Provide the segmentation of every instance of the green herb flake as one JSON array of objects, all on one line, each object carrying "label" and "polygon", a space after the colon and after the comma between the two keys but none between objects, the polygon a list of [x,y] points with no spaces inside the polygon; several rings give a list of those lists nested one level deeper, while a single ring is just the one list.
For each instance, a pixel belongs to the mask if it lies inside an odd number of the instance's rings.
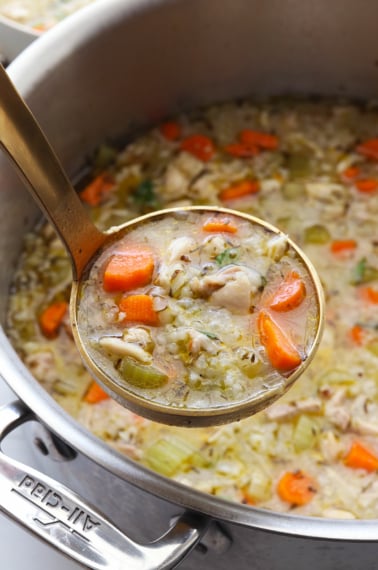
[{"label": "green herb flake", "polygon": [[154,189],[153,183],[150,179],[146,179],[139,184],[132,193],[131,197],[134,203],[138,205],[143,208],[156,209],[159,205],[158,199]]},{"label": "green herb flake", "polygon": [[219,340],[218,336],[213,333],[206,331],[201,331],[197,331],[204,335],[213,340]]},{"label": "green herb flake", "polygon": [[229,265],[230,264],[235,263],[238,257],[238,248],[233,247],[225,250],[221,253],[216,256],[215,260],[218,265],[221,266]]}]

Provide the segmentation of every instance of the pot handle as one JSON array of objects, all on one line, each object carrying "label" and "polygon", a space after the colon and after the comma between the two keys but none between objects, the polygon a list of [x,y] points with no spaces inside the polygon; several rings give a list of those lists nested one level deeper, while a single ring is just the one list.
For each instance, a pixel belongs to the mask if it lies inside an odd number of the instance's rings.
[{"label": "pot handle", "polygon": [[[43,539],[75,560],[93,570],[121,570],[127,568],[134,570],[160,570],[174,568],[196,544],[208,526],[208,518],[201,515],[186,512],[179,516],[169,530],[155,541],[145,545],[138,544],[126,536],[103,516],[71,490],[46,475],[7,456],[0,450],[0,510]],[[36,419],[33,413],[20,401],[16,401],[0,408],[0,445],[5,436],[25,422]]]}]

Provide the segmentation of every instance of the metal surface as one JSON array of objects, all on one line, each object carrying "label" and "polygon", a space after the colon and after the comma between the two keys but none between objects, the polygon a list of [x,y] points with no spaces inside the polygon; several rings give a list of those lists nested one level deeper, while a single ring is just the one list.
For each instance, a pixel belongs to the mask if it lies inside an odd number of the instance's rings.
[{"label": "metal surface", "polygon": [[[68,172],[72,175],[83,165],[83,160],[101,141],[115,139],[182,109],[241,96],[286,93],[374,97],[378,91],[378,37],[375,30],[378,12],[376,0],[366,0],[362,11],[360,3],[348,0],[288,1],[221,0],[198,0],[155,1],[144,0],[99,0],[98,4],[67,20],[32,45],[8,68],[11,76],[38,118]],[[54,402],[20,362],[4,333],[0,331],[1,374],[43,422],[78,451],[77,460],[59,466],[60,477],[83,496],[100,507],[121,528],[131,527],[141,537],[156,529],[179,509],[188,507],[218,519],[232,538],[232,547],[224,554],[193,552],[181,567],[186,570],[237,568],[259,570],[321,570],[375,568],[377,552],[377,521],[348,521],[317,519],[277,514],[232,503],[197,492],[148,471],[118,454],[84,430]],[[0,183],[2,191],[2,207],[0,211],[0,253],[2,261],[0,276],[0,320],[4,323],[10,278],[19,254],[23,236],[38,216],[38,212],[8,165],[0,158]],[[131,522],[128,515],[130,505],[135,505]]]},{"label": "metal surface", "polygon": [[0,16],[0,55],[8,62],[14,59],[18,55],[40,35],[30,28],[12,21],[7,18]]},{"label": "metal surface", "polygon": [[[2,491],[1,510],[52,545],[87,567],[96,570],[120,570],[126,567],[144,570],[166,569],[173,568],[196,544],[210,522],[203,517],[188,513],[181,515],[164,535],[148,545],[141,545],[131,540],[110,523],[98,511],[82,501],[77,495],[50,477],[22,464],[0,452],[0,484]],[[0,409],[0,444],[11,431],[32,418],[33,414],[18,401]]]}]

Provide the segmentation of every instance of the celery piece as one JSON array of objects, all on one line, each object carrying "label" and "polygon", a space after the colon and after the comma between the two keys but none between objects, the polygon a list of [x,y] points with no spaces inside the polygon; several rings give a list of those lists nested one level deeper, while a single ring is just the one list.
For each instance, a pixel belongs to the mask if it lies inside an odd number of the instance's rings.
[{"label": "celery piece", "polygon": [[131,358],[126,357],[121,360],[119,371],[126,382],[138,388],[151,389],[156,389],[165,385],[168,380],[168,375],[152,366],[143,365]]},{"label": "celery piece", "polygon": [[261,501],[268,500],[271,495],[271,485],[272,481],[267,471],[263,469],[256,465],[252,466],[249,473],[250,478],[250,482],[245,490],[247,494],[257,501]]},{"label": "celery piece", "polygon": [[296,182],[288,182],[282,186],[282,190],[281,190],[284,197],[288,200],[296,200],[302,196],[304,192],[303,184]]},{"label": "celery piece", "polygon": [[316,436],[318,432],[318,429],[316,421],[308,416],[303,414],[299,418],[295,427],[293,435],[293,443],[296,451],[300,451],[311,448],[313,447],[316,441]]},{"label": "celery piece", "polygon": [[316,224],[305,228],[304,233],[304,242],[308,244],[325,244],[329,242],[331,238],[330,234],[327,228],[320,224]]},{"label": "celery piece", "polygon": [[182,439],[178,437],[171,437],[168,439],[160,439],[147,449],[144,456],[144,460],[150,468],[165,476],[172,476],[184,463],[188,462],[195,452],[192,446]]},{"label": "celery piece", "polygon": [[373,338],[366,346],[366,347],[373,355],[378,357],[378,338]]},{"label": "celery piece", "polygon": [[336,384],[353,384],[355,381],[355,379],[351,373],[346,370],[342,369],[334,369],[330,369],[325,372],[319,379],[319,385]]},{"label": "celery piece", "polygon": [[299,178],[303,178],[311,174],[312,164],[311,158],[310,154],[301,152],[289,154],[287,161],[287,167],[289,171],[291,178],[295,179]]},{"label": "celery piece", "polygon": [[372,266],[367,263],[367,259],[365,257],[360,260],[352,270],[351,283],[354,285],[358,285],[368,283],[377,279],[378,279],[378,269]]}]

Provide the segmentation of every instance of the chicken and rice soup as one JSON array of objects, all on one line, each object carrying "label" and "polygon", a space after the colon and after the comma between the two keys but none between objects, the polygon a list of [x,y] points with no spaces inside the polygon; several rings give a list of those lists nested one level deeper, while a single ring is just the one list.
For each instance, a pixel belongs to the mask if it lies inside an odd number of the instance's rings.
[{"label": "chicken and rice soup", "polygon": [[0,15],[4,16],[18,23],[34,29],[37,31],[44,31],[52,27],[60,21],[81,8],[94,2],[96,0],[0,0]]},{"label": "chicken and rice soup", "polygon": [[[249,419],[219,427],[191,429],[161,425],[142,418],[120,406],[103,392],[83,367],[72,338],[67,311],[71,277],[70,263],[51,226],[44,224],[26,236],[24,250],[13,284],[8,317],[8,334],[24,362],[43,386],[74,418],[121,453],[166,476],[204,492],[233,501],[281,512],[293,510],[297,514],[350,519],[378,518],[378,234],[378,108],[373,104],[360,106],[345,102],[275,100],[262,103],[244,102],[219,105],[170,120],[133,141],[120,152],[106,145],[99,149],[92,166],[92,179],[79,191],[96,224],[104,229],[158,208],[208,204],[232,208],[264,218],[284,231],[305,250],[322,278],[326,297],[326,326],[318,352],[306,372],[280,401]],[[200,346],[201,355],[212,360],[213,334],[193,338],[188,335],[181,341],[182,351],[195,358],[191,352]],[[233,246],[219,252],[221,263],[232,264]],[[134,339],[134,346],[143,350],[143,339]],[[201,367],[197,364],[196,374],[202,383]]]},{"label": "chicken and rice soup", "polygon": [[89,355],[106,376],[116,384],[146,400],[166,406],[191,410],[212,409],[255,400],[263,395],[274,401],[291,382],[292,375],[306,360],[315,343],[319,320],[319,300],[315,292],[312,277],[303,261],[285,235],[251,217],[233,214],[233,210],[223,209],[211,211],[198,207],[194,210],[170,209],[156,215],[142,218],[137,226],[130,226],[98,255],[80,284],[76,326]]}]

